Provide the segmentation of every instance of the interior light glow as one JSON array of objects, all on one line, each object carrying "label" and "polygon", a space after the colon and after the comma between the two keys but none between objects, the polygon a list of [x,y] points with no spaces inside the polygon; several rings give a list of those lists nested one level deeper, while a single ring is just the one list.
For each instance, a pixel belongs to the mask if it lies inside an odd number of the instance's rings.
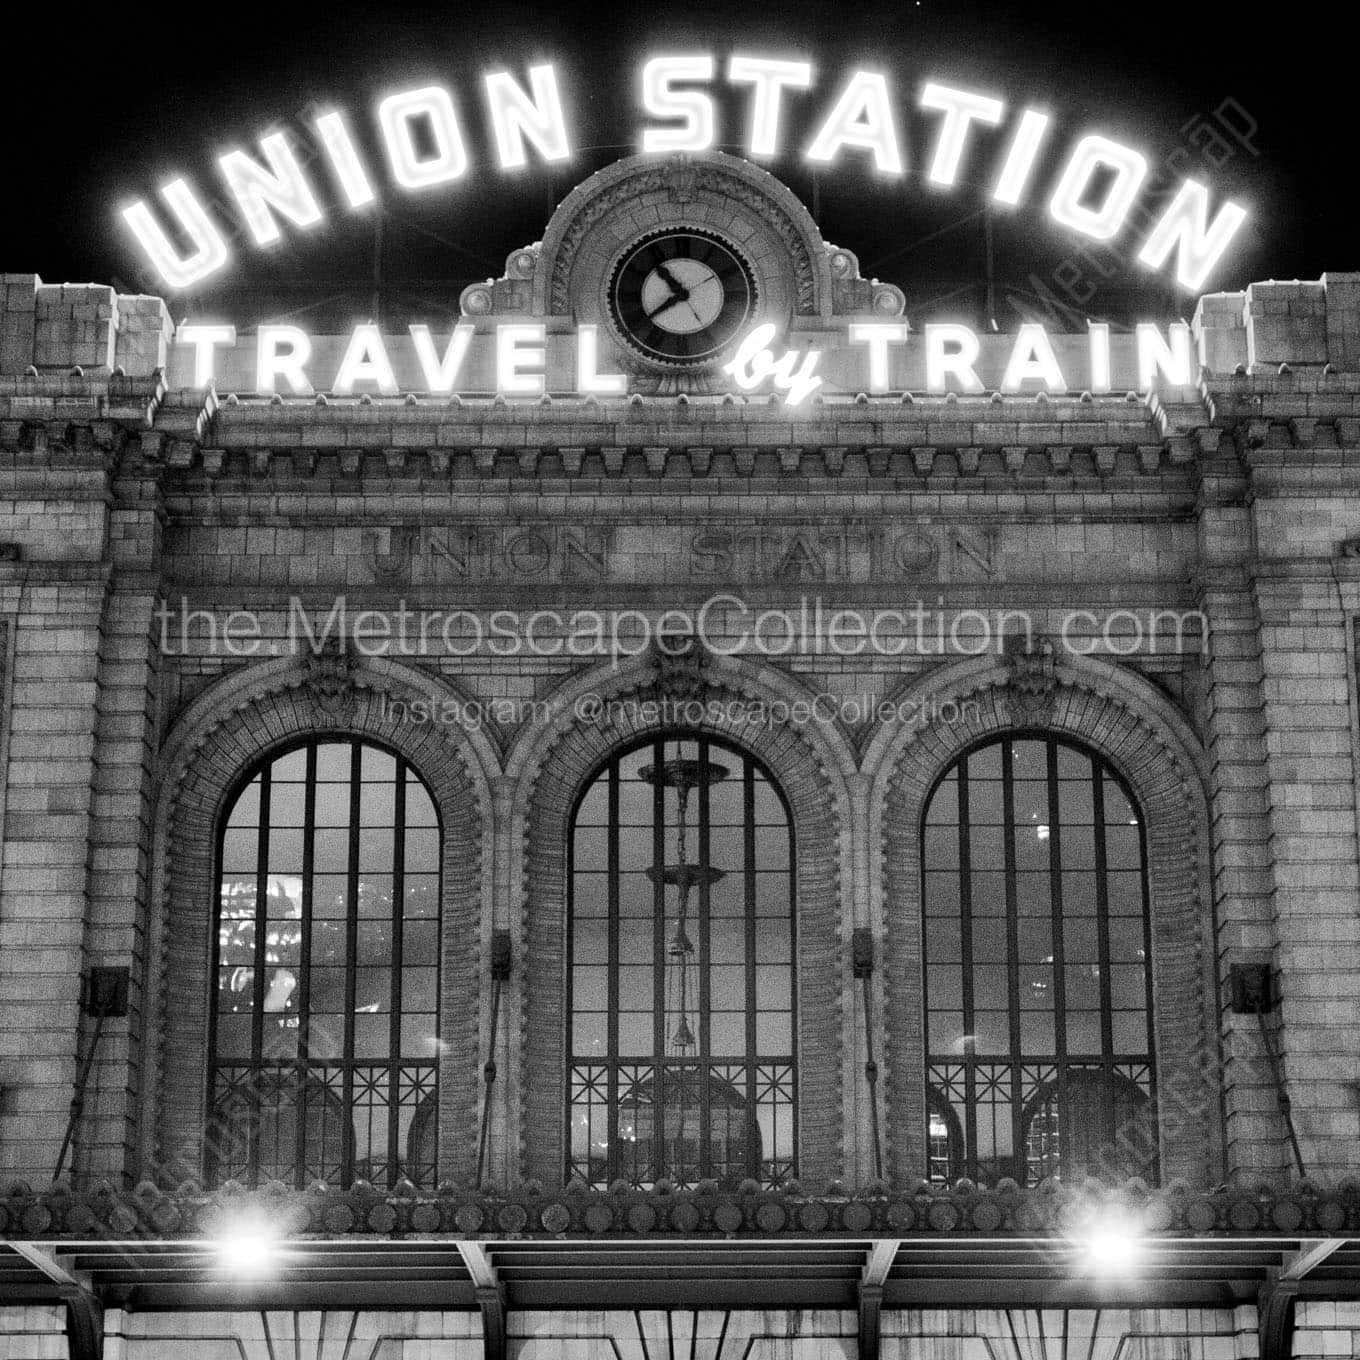
[{"label": "interior light glow", "polygon": [[526,93],[508,72],[496,72],[485,75],[485,85],[494,137],[501,166],[509,170],[527,165],[526,138],[547,162],[566,160],[570,153],[565,120],[554,69],[549,63],[529,69],[530,93]]},{"label": "interior light glow", "polygon": [[[428,86],[388,96],[380,103],[378,113],[393,176],[402,187],[419,190],[447,182],[461,176],[467,168],[468,159],[449,91],[441,86]],[[427,119],[435,151],[423,158],[412,134],[412,122]]]},{"label": "interior light glow", "polygon": [[576,389],[578,393],[616,396],[627,394],[627,376],[619,373],[599,373],[598,368],[598,326],[591,324],[581,324],[577,330],[577,350]]},{"label": "interior light glow", "polygon": [[331,389],[337,395],[350,395],[358,382],[374,383],[382,395],[396,395],[399,389],[378,325],[371,323],[363,323],[354,328]]},{"label": "interior light glow", "polygon": [[263,166],[242,151],[233,150],[218,159],[219,170],[236,200],[246,224],[257,244],[264,246],[277,242],[282,236],[275,214],[281,214],[299,227],[311,227],[321,220],[322,212],[283,132],[263,136],[259,144],[268,166]]},{"label": "interior light glow", "polygon": [[256,390],[261,393],[275,393],[279,379],[285,380],[294,395],[310,395],[313,390],[304,369],[311,356],[311,340],[301,328],[289,325],[261,324],[257,332]]},{"label": "interior light glow", "polygon": [[715,118],[712,99],[699,90],[678,90],[671,87],[674,81],[711,81],[714,73],[714,58],[709,54],[661,55],[646,62],[641,73],[642,101],[647,112],[656,117],[680,122],[680,127],[646,128],[643,133],[642,150],[647,153],[696,152],[709,148],[715,141]]},{"label": "interior light glow", "polygon": [[1042,382],[1047,392],[1066,393],[1067,386],[1045,328],[1040,323],[1024,323],[1019,327],[1000,387],[1002,393],[1017,393],[1023,391],[1026,380]]},{"label": "interior light glow", "polygon": [[161,196],[176,215],[182,230],[194,246],[192,254],[181,255],[143,201],[139,200],[122,210],[122,216],[154,267],[169,287],[178,289],[187,287],[208,277],[224,266],[230,258],[225,242],[185,179],[177,179],[160,187]]},{"label": "interior light glow", "polygon": [[831,162],[843,145],[872,151],[877,170],[884,173],[901,174],[903,166],[886,80],[881,74],[856,69],[805,154],[806,159],[819,162]]},{"label": "interior light glow", "polygon": [[[1140,153],[1102,136],[1088,135],[1076,143],[1049,204],[1050,215],[1062,225],[1096,240],[1109,240],[1117,234],[1134,202],[1147,172],[1147,162]],[[1084,202],[1093,177],[1103,167],[1114,172],[1100,204],[1091,207]]]},{"label": "interior light glow", "polygon": [[1135,329],[1137,364],[1137,385],[1139,391],[1150,391],[1156,384],[1159,373],[1171,386],[1188,386],[1194,382],[1190,328],[1185,322],[1169,324],[1165,340],[1156,325],[1148,323],[1138,324]]},{"label": "interior light glow", "polygon": [[233,325],[183,324],[176,330],[176,341],[194,347],[194,387],[205,388],[213,384],[215,372],[215,347],[235,345],[236,329]]},{"label": "interior light glow", "polygon": [[1023,113],[1011,143],[993,194],[994,201],[1010,205],[1018,204],[1028,181],[1050,121],[1048,116],[1036,110],[1028,109]]},{"label": "interior light glow", "polygon": [[542,371],[545,361],[546,327],[541,323],[520,323],[496,326],[496,357],[497,391],[509,395],[541,395],[545,389],[545,379]]},{"label": "interior light glow", "polygon": [[779,113],[783,88],[807,89],[812,83],[811,63],[733,55],[728,64],[728,80],[733,83],[749,83],[754,85],[751,128],[748,148],[751,155],[773,156],[777,154]]},{"label": "interior light glow", "polygon": [[375,196],[356,147],[343,117],[339,112],[331,111],[316,118],[315,126],[325,148],[338,181],[351,207],[361,207],[373,201]]},{"label": "interior light glow", "polygon": [[1152,268],[1160,267],[1174,248],[1176,252],[1176,275],[1179,285],[1194,291],[1200,290],[1214,267],[1247,217],[1246,209],[1231,201],[1224,203],[1215,217],[1212,226],[1208,225],[1208,189],[1199,182],[1187,179],[1181,186],[1137,257],[1140,264]]},{"label": "interior light glow", "polygon": [[449,394],[455,390],[455,382],[464,362],[476,328],[470,323],[460,323],[455,326],[442,359],[437,354],[430,329],[426,324],[412,324],[408,327],[423,377],[425,390],[432,393]]},{"label": "interior light glow", "polygon": [[1110,329],[1108,323],[1088,322],[1089,376],[1089,390],[1094,394],[1109,393],[1112,389],[1110,346]]},{"label": "interior light glow", "polygon": [[998,99],[929,82],[922,92],[920,103],[923,108],[943,112],[944,116],[928,176],[931,182],[941,185],[950,185],[955,182],[961,162],[970,123],[976,121],[992,125],[1000,124],[1004,111],[1004,104]]},{"label": "interior light glow", "polygon": [[927,390],[931,393],[943,393],[947,391],[950,377],[954,378],[963,392],[973,394],[983,392],[983,385],[974,368],[980,353],[980,340],[970,328],[957,323],[930,323],[925,326],[925,357]]},{"label": "interior light glow", "polygon": [[890,366],[889,345],[906,343],[910,329],[906,323],[851,323],[848,329],[848,339],[851,344],[864,344],[868,346],[869,356],[869,375],[868,390],[875,395],[887,392],[890,388]]}]

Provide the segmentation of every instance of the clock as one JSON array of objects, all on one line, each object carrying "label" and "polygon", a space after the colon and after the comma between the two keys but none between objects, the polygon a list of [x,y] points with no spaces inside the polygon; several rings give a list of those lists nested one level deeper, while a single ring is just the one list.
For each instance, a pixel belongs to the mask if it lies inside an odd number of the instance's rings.
[{"label": "clock", "polygon": [[741,336],[753,317],[758,293],[751,269],[734,248],[713,234],[687,229],[670,229],[653,234],[628,248],[616,264],[609,287],[610,314],[623,339],[646,358],[666,365],[697,366],[709,363]]}]

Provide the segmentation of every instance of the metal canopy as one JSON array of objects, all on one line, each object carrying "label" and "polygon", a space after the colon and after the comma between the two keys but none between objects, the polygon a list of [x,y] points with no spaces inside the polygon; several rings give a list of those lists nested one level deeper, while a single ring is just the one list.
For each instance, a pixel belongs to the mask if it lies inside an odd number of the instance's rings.
[{"label": "metal canopy", "polygon": [[[1093,1275],[1080,1248],[1062,1240],[953,1238],[945,1240],[839,1240],[607,1242],[488,1240],[477,1244],[508,1309],[815,1307],[854,1309],[876,1251],[890,1245],[891,1261],[882,1282],[884,1307],[1037,1305],[1052,1306],[1228,1306],[1253,1299],[1310,1247],[1305,1238],[1239,1240],[1163,1238],[1147,1242],[1136,1269],[1126,1277]],[[202,1239],[170,1242],[88,1240],[60,1243],[60,1265],[107,1305],[136,1309],[263,1308],[478,1308],[477,1284],[465,1261],[466,1244],[453,1240],[293,1240],[283,1245],[267,1279],[236,1279],[224,1267],[219,1243]],[[33,1264],[30,1253],[52,1253],[54,1243],[0,1243],[0,1295],[16,1302],[62,1301],[71,1288]],[[1360,1298],[1360,1239],[1333,1239],[1326,1259],[1297,1282],[1300,1297]]]},{"label": "metal canopy", "polygon": [[[945,1306],[1226,1306],[1284,1289],[1291,1297],[1360,1298],[1360,1185],[1328,1193],[1304,1183],[1289,1191],[1098,1186],[979,1187],[965,1182],[946,1190],[921,1184],[904,1193],[877,1187],[852,1195],[808,1195],[795,1190],[744,1194],[699,1187],[692,1191],[545,1191],[533,1183],[507,1195],[448,1191],[432,1196],[380,1192],[363,1184],[349,1191],[227,1187],[220,1191],[99,1188],[84,1194],[15,1186],[0,1201],[0,1295],[17,1300],[60,1300],[144,1309],[231,1308],[480,1308],[490,1330],[514,1309],[821,1307],[856,1309]],[[278,1233],[278,1252],[267,1278],[236,1279],[223,1268],[222,1237],[241,1213]],[[1083,1229],[1111,1212],[1140,1234],[1139,1260],[1127,1275],[1093,1273],[1082,1237]]]}]

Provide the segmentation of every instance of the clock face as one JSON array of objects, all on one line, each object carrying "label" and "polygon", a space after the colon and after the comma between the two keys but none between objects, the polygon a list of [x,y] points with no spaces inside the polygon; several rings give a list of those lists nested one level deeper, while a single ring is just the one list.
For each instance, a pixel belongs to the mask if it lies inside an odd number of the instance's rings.
[{"label": "clock face", "polygon": [[749,267],[729,246],[709,234],[675,229],[656,234],[629,248],[616,267],[610,289],[611,313],[624,338],[647,358],[671,364],[694,365],[710,361],[740,336],[750,322],[756,302],[756,287]]}]

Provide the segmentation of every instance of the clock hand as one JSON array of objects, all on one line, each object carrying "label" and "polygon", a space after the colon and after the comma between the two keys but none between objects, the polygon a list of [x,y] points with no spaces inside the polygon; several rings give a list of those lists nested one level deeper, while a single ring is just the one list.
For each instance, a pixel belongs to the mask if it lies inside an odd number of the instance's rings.
[{"label": "clock hand", "polygon": [[686,300],[689,295],[689,290],[679,282],[664,262],[656,265],[656,271],[671,289],[678,300]]},{"label": "clock hand", "polygon": [[674,294],[649,313],[644,313],[644,320],[650,321],[655,319],[659,314],[680,303],[689,301],[687,295]]}]

